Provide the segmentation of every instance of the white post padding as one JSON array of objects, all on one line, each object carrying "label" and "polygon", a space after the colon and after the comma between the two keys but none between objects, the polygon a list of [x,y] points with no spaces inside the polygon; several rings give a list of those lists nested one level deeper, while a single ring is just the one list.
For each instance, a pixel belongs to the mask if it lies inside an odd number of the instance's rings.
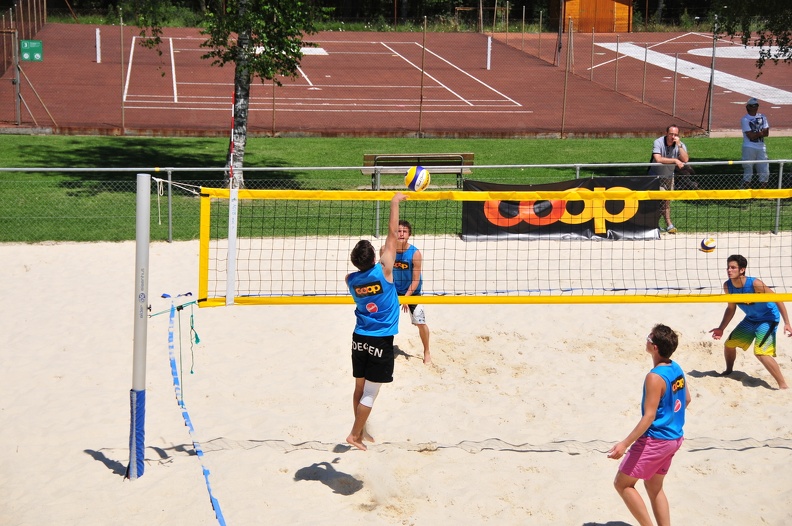
[{"label": "white post padding", "polygon": [[146,355],[148,308],[149,248],[150,234],[150,214],[151,174],[137,174],[136,245],[135,298],[133,373],[133,389],[140,391],[145,389],[146,375]]},{"label": "white post padding", "polygon": [[150,220],[151,174],[137,174],[136,211],[136,246],[135,283],[133,345],[133,372],[132,389],[130,393],[131,422],[130,427],[130,460],[126,476],[133,480],[143,475],[145,452],[145,397],[148,303]]},{"label": "white post padding", "polygon": [[99,64],[101,63],[101,43],[100,28],[96,28],[96,63]]},{"label": "white post padding", "polygon": [[237,245],[238,211],[239,202],[238,195],[238,188],[230,188],[229,205],[228,232],[227,274],[226,283],[226,305],[233,305],[235,296],[236,261],[237,257]]},{"label": "white post padding", "polygon": [[490,71],[491,65],[491,61],[492,41],[492,37],[488,35],[487,42],[487,46],[486,65],[486,69]]}]

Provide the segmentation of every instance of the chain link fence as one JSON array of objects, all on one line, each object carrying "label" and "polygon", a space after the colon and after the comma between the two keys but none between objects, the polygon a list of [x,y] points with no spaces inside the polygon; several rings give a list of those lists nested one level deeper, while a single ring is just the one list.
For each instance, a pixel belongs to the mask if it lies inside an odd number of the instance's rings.
[{"label": "chain link fence", "polygon": [[19,40],[31,40],[46,22],[46,2],[42,0],[23,0],[15,3],[13,7],[0,11],[0,56],[0,78],[14,64],[15,46]]},{"label": "chain link fence", "polygon": [[[87,241],[119,241],[135,239],[135,214],[136,172],[153,173],[151,209],[151,241],[197,239],[199,232],[199,187],[227,187],[227,179],[223,168],[121,169],[30,169],[8,168],[0,171],[0,242]],[[244,172],[244,186],[251,189],[328,190],[369,190],[378,186],[384,189],[399,189],[403,187],[403,177],[396,175],[382,175],[379,183],[371,176],[362,174],[363,167],[299,167],[295,168],[247,168]],[[474,166],[466,179],[505,184],[538,184],[601,176],[638,176],[646,174],[648,164],[509,165]],[[695,175],[675,178],[676,190],[719,190],[740,188],[743,176],[742,163],[704,162],[690,164],[695,170]],[[763,220],[746,223],[745,229],[758,227],[763,231],[792,230],[792,203],[788,200],[753,202],[749,200],[716,204],[736,207],[751,215],[762,214]],[[785,169],[791,161],[770,161],[770,179],[765,187],[754,177],[752,188],[792,188],[792,173]],[[432,177],[431,190],[447,190],[459,188],[458,174],[438,174]],[[680,220],[675,222],[680,231],[685,231],[685,210],[691,202],[672,202],[672,210],[678,209]]]}]

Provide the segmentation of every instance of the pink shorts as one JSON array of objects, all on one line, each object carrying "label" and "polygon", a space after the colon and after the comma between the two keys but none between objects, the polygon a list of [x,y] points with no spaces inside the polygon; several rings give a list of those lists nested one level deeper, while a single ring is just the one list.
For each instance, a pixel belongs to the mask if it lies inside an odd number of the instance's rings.
[{"label": "pink shorts", "polygon": [[656,439],[643,435],[628,450],[619,467],[619,471],[630,477],[647,480],[657,474],[664,475],[668,473],[674,455],[682,445],[683,438],[671,440]]}]

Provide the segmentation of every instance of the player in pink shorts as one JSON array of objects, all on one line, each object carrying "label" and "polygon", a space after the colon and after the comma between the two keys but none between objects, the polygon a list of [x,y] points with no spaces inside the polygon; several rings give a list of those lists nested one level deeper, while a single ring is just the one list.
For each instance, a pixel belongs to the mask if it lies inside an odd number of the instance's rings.
[{"label": "player in pink shorts", "polygon": [[635,518],[641,526],[652,526],[652,521],[644,502],[635,486],[639,480],[643,480],[657,525],[670,526],[670,511],[668,501],[663,489],[663,483],[674,456],[682,444],[686,409],[690,402],[691,397],[684,372],[678,364],[670,359],[678,344],[678,335],[667,326],[658,323],[646,339],[646,351],[652,357],[653,367],[647,375],[644,384],[642,406],[642,417],[629,436],[609,449],[608,458],[618,459],[625,455],[614,481],[614,486]]}]

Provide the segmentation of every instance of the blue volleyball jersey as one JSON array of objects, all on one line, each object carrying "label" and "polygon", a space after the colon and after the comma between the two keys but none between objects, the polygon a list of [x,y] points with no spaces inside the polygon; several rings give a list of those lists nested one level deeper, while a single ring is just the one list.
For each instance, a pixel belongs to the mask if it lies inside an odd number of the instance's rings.
[{"label": "blue volleyball jersey", "polygon": [[400,307],[394,284],[386,280],[383,272],[382,265],[378,263],[368,270],[350,273],[347,280],[350,292],[356,304],[356,325],[355,332],[361,335],[372,336],[391,336],[398,333],[398,327]]},{"label": "blue volleyball jersey", "polygon": [[[780,318],[780,312],[775,302],[758,302],[756,303],[737,303],[737,305],[746,315],[747,320],[755,322],[779,322]],[[754,293],[754,277],[746,277],[746,284],[742,287],[735,287],[730,280],[726,281],[727,288],[730,294],[747,294]]]},{"label": "blue volleyball jersey", "polygon": [[[400,296],[406,293],[413,280],[413,258],[418,249],[413,245],[409,245],[408,249],[401,253],[397,253],[393,268],[393,277],[397,292]],[[422,286],[422,275],[419,283],[413,294],[418,296],[421,292]]]},{"label": "blue volleyball jersey", "polygon": [[[655,419],[645,434],[649,437],[666,440],[673,440],[683,437],[683,426],[685,421],[686,399],[687,388],[685,374],[677,363],[672,361],[670,365],[660,365],[653,368],[650,372],[659,375],[664,381],[666,385],[665,391],[660,400]],[[645,391],[641,402],[642,415],[645,396]]]}]

